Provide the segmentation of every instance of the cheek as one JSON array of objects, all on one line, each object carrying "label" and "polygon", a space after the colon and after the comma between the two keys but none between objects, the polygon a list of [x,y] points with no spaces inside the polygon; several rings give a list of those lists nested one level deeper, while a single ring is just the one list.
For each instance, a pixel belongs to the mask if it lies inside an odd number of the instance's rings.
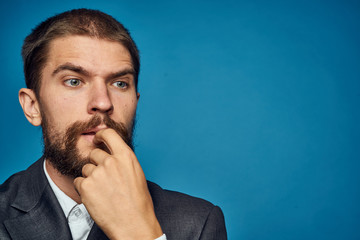
[{"label": "cheek", "polygon": [[67,114],[66,113],[70,111],[69,106],[71,106],[71,103],[67,101],[69,100],[65,98],[62,99],[53,99],[51,106],[49,106],[51,112],[53,117],[63,119],[61,118],[66,118]]},{"label": "cheek", "polygon": [[128,105],[126,106],[128,111],[129,116],[132,118],[133,118],[136,112],[137,106],[137,99],[135,98],[136,99],[132,99]]},{"label": "cheek", "polygon": [[58,98],[54,97],[48,100],[44,106],[44,114],[46,114],[46,118],[48,121],[50,126],[54,127],[61,131],[65,129],[67,125],[77,120],[76,115],[79,111],[79,109],[76,109],[76,105],[77,107],[76,101],[72,101],[71,99],[67,98]]},{"label": "cheek", "polygon": [[118,121],[122,122],[126,124],[129,124],[133,119],[135,117],[137,105],[137,100],[135,99],[130,99],[127,101],[119,101],[119,104],[114,105],[114,106]]}]

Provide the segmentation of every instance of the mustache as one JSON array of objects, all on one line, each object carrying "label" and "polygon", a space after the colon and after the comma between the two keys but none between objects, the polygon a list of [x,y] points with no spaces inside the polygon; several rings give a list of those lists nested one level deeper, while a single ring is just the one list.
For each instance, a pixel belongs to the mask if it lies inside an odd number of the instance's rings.
[{"label": "mustache", "polygon": [[[51,163],[61,174],[75,178],[81,176],[82,176],[82,169],[85,164],[90,162],[89,156],[85,154],[81,154],[80,150],[77,145],[82,134],[100,125],[103,126],[114,129],[130,148],[134,151],[132,137],[135,125],[135,117],[127,124],[113,121],[107,114],[102,114],[98,113],[86,121],[77,121],[69,124],[64,131],[57,132],[55,127],[51,126],[45,114],[42,113],[43,120],[41,124],[42,125],[44,146],[44,157],[50,161]],[[105,144],[93,145],[109,153],[110,153]]]},{"label": "mustache", "polygon": [[[77,141],[81,134],[88,130],[96,127],[103,124],[110,128],[114,129],[122,138],[129,147],[133,150],[131,132],[127,130],[124,124],[120,122],[116,122],[110,118],[107,114],[102,116],[98,114],[92,117],[89,121],[78,121],[74,123],[66,129],[66,134],[65,145],[69,146],[76,144]],[[98,145],[98,147],[104,150],[106,150],[105,144]]]}]

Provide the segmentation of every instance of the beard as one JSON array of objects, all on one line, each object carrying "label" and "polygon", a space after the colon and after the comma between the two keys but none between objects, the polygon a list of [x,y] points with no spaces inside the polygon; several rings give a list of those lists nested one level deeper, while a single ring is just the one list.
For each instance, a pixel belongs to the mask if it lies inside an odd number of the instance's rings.
[{"label": "beard", "polygon": [[[70,125],[63,134],[56,131],[52,130],[50,125],[44,114],[42,114],[42,125],[44,149],[43,154],[46,160],[50,162],[53,167],[63,175],[74,178],[82,176],[82,169],[85,164],[90,163],[89,156],[82,156],[77,146],[77,143],[80,137],[85,131],[96,127],[103,123],[109,128],[114,129],[122,138],[129,147],[134,151],[132,137],[135,126],[135,117],[134,117],[129,131],[123,123],[118,123],[114,121],[106,114],[103,118],[97,114],[88,121],[78,121]],[[103,150],[108,151],[105,146],[105,144],[101,144],[95,147],[97,147]]]}]

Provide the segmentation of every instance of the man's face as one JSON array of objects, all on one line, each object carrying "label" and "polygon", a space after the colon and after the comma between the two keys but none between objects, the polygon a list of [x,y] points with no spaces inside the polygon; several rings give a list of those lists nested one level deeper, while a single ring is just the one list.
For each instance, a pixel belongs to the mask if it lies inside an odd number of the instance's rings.
[{"label": "man's face", "polygon": [[[131,136],[138,98],[136,91],[131,58],[128,50],[119,43],[85,36],[69,36],[51,41],[47,60],[42,73],[40,93],[39,99],[42,115],[42,124],[44,133],[45,155],[61,173],[76,177],[81,169],[87,161],[90,151],[96,147],[93,143],[94,134],[101,129],[109,127],[114,128],[129,143]],[[75,172],[70,170],[66,168],[76,168]],[[58,169],[64,166],[66,169]]]}]

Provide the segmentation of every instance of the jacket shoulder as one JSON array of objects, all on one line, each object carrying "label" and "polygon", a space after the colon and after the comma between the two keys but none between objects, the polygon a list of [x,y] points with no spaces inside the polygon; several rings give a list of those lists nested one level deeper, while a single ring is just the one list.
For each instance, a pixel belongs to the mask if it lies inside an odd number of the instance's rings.
[{"label": "jacket shoulder", "polygon": [[165,233],[168,239],[226,239],[226,233],[224,217],[220,208],[205,200],[182,193],[163,189],[158,185],[152,182],[148,182],[149,191],[152,197],[154,205],[155,213],[164,233]]},{"label": "jacket shoulder", "polygon": [[[23,210],[30,209],[32,204],[30,195],[36,194],[42,192],[45,184],[39,184],[39,180],[41,172],[42,166],[42,159],[39,159],[25,170],[14,174],[7,179],[4,183],[0,185],[0,220],[2,221],[5,219],[16,216],[20,213],[18,210],[22,211]],[[17,200],[18,198],[24,203],[24,207],[19,207]]]},{"label": "jacket shoulder", "polygon": [[176,191],[166,190],[162,188],[158,185],[152,182],[148,181],[148,185],[150,193],[153,199],[154,206],[162,206],[159,210],[164,211],[164,209],[170,209],[173,211],[192,211],[200,212],[204,211],[207,212],[212,209],[214,205],[208,201],[179,192]]},{"label": "jacket shoulder", "polygon": [[16,173],[9,177],[4,183],[0,185],[0,209],[1,215],[0,213],[1,218],[7,215],[6,213],[9,211],[10,205],[12,203],[16,196],[19,190],[19,185],[20,187],[22,177],[25,173],[25,171],[21,171],[21,172]]},{"label": "jacket shoulder", "polygon": [[5,225],[3,224],[5,220],[16,217],[20,214],[20,212],[15,210],[12,206],[12,205],[16,198],[21,188],[21,180],[24,174],[24,170],[20,172],[16,173],[9,177],[4,183],[0,185],[0,239],[8,239],[7,231],[5,229]]}]

